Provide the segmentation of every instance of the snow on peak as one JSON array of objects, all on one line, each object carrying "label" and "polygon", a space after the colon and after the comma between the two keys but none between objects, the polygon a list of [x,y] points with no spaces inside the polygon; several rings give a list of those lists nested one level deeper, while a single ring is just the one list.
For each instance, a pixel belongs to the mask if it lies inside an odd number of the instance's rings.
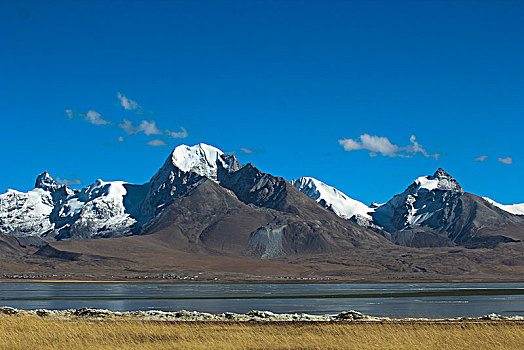
[{"label": "snow on peak", "polygon": [[53,228],[54,225],[50,222],[49,217],[53,209],[53,201],[51,193],[44,189],[38,187],[26,193],[21,192],[14,190],[9,190],[0,196],[0,232],[5,233],[11,233],[17,235],[40,235]]},{"label": "snow on peak", "polygon": [[19,235],[43,236],[69,238],[73,237],[80,238],[91,237],[112,232],[128,232],[136,220],[128,214],[124,205],[124,198],[127,193],[126,187],[127,183],[121,181],[107,182],[100,180],[80,191],[71,191],[65,186],[59,186],[46,172],[38,176],[36,183],[36,188],[26,193],[10,190],[0,196],[0,232]]},{"label": "snow on peak", "polygon": [[175,148],[171,156],[171,160],[172,164],[182,171],[185,172],[193,172],[216,181],[217,177],[218,163],[220,162],[224,167],[226,166],[221,157],[224,153],[217,148],[203,143],[193,146],[181,145]]},{"label": "snow on peak", "polygon": [[463,191],[460,185],[452,176],[447,173],[440,167],[434,174],[433,176],[423,176],[416,179],[414,183],[417,191],[420,189],[424,189],[430,191],[437,190],[452,191],[459,192],[463,192]]},{"label": "snow on peak", "polygon": [[524,215],[524,203],[510,205],[506,205],[498,203],[491,199],[487,197],[482,198],[491,204],[509,213],[516,215]]},{"label": "snow on peak", "polygon": [[325,207],[331,210],[339,216],[346,219],[349,219],[357,214],[367,219],[371,219],[369,212],[374,211],[364,204],[347,196],[346,194],[312,177],[301,177],[300,179],[294,180],[290,183],[295,187],[302,192],[312,198]]},{"label": "snow on peak", "polygon": [[385,204],[375,209],[372,215],[375,223],[386,231],[391,232],[400,231],[410,227],[424,226],[430,220],[434,220],[433,215],[445,215],[442,213],[449,213],[451,203],[463,194],[463,190],[457,181],[442,169],[440,168],[431,176],[423,176],[416,179],[403,193],[396,195]]},{"label": "snow on peak", "polygon": [[50,175],[46,170],[45,172],[39,175],[38,176],[36,180],[35,187],[36,188],[40,188],[47,191],[52,192],[58,189],[60,186]]},{"label": "snow on peak", "polygon": [[127,192],[126,186],[128,182],[118,181],[106,182],[99,179],[91,185],[84,188],[79,192],[71,196],[69,196],[59,210],[59,218],[72,218],[75,220],[71,224],[71,231],[82,234],[87,232],[91,236],[97,236],[100,232],[123,231],[128,230],[136,221],[126,210],[124,203],[124,198]]}]

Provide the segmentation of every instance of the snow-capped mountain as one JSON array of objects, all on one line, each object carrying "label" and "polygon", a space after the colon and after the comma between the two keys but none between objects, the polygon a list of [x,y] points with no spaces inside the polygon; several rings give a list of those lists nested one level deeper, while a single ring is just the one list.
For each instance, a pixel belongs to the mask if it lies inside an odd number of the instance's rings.
[{"label": "snow-capped mountain", "polygon": [[[360,225],[381,233],[396,244],[412,246],[431,246],[465,244],[471,246],[480,246],[491,245],[520,238],[524,230],[524,221],[517,216],[506,214],[524,215],[524,205],[503,206],[487,198],[483,199],[465,192],[456,180],[442,169],[438,169],[433,176],[423,176],[418,178],[402,193],[395,196],[385,204],[374,203],[368,207],[361,203],[352,199],[336,189],[312,178],[303,178],[291,181],[295,187],[338,215],[343,218],[350,219]],[[507,233],[508,236],[501,235],[493,236],[494,233],[484,234],[490,230],[499,233]]]},{"label": "snow-capped mountain", "polygon": [[395,196],[388,202],[375,209],[371,215],[375,224],[391,235],[390,239],[397,244],[415,246],[462,245],[473,247],[485,247],[521,239],[524,232],[524,221],[520,218],[495,208],[482,198],[465,192],[457,181],[440,167],[433,176],[426,176],[420,177],[402,193]]},{"label": "snow-capped mountain", "polygon": [[35,188],[27,193],[23,193],[15,190],[9,190],[0,196],[0,232],[5,233],[35,235],[40,236],[51,230],[54,226],[50,219],[50,216],[54,208],[53,199],[50,192],[40,188]]},{"label": "snow-capped mountain", "polygon": [[46,171],[37,177],[35,188],[27,193],[10,190],[0,196],[0,232],[18,235],[27,235],[60,239],[123,235],[129,234],[138,221],[145,222],[153,217],[170,201],[207,178],[217,182],[219,170],[232,171],[237,170],[241,167],[234,157],[226,154],[216,148],[202,143],[191,147],[184,145],[176,147],[166,162],[149,183],[142,185],[134,185],[121,181],[107,182],[100,180],[80,190],[72,190],[64,185],[59,185]]},{"label": "snow-capped mountain", "polygon": [[483,199],[487,201],[491,204],[509,213],[516,215],[524,215],[524,203],[508,205],[506,205],[498,203],[491,199],[487,197],[483,197]]},{"label": "snow-capped mountain", "polygon": [[402,193],[393,197],[390,201],[376,209],[372,215],[374,222],[388,232],[393,232],[403,230],[410,226],[420,226],[432,220],[433,215],[439,216],[437,222],[442,223],[442,218],[449,216],[451,212],[455,209],[452,204],[456,198],[460,197],[464,193],[459,183],[442,169],[439,168],[433,176],[423,176],[418,178]]},{"label": "snow-capped mountain", "polygon": [[382,229],[389,232],[394,232],[404,229],[408,226],[423,222],[428,219],[438,210],[442,209],[440,203],[446,202],[451,197],[462,194],[463,190],[456,180],[439,168],[433,176],[424,176],[417,178],[411,186],[403,193],[396,196],[388,203],[380,204],[374,203],[369,207],[362,203],[351,198],[339,190],[311,177],[304,177],[290,182],[299,190],[315,200],[320,204],[336,213],[340,217],[353,220],[363,226]]},{"label": "snow-capped mountain", "polygon": [[241,165],[234,156],[225,154],[217,148],[202,143],[194,146],[183,145],[176,147],[156,174],[146,184],[136,185],[121,181],[105,182],[100,180],[80,190],[74,190],[55,182],[47,172],[38,176],[34,189],[26,193],[10,190],[0,196],[0,233],[18,236],[34,236],[52,240],[105,237],[162,232],[170,232],[170,239],[192,251],[202,248],[215,250],[217,245],[228,251],[267,258],[274,258],[301,252],[343,251],[355,246],[389,244],[383,237],[397,244],[415,246],[454,245],[484,246],[524,239],[524,217],[509,213],[522,207],[516,206],[507,207],[464,192],[458,182],[441,168],[432,176],[420,177],[402,193],[395,196],[387,203],[368,206],[313,178],[303,177],[290,183],[282,178],[261,172],[252,164]]},{"label": "snow-capped mountain", "polygon": [[[174,169],[175,168],[185,173],[195,173],[199,175],[218,182],[218,174],[219,168],[228,169],[235,171],[241,167],[232,156],[226,155],[219,149],[201,142],[200,144],[193,146],[182,145],[175,148],[166,164],[170,163]],[[161,170],[161,172],[166,172],[166,165]],[[171,167],[167,166],[170,171],[172,171]]]},{"label": "snow-capped mountain", "polygon": [[70,189],[66,186],[61,186],[45,171],[36,180],[35,188],[27,193],[10,190],[0,196],[0,232],[18,235],[26,235],[51,238],[90,237],[119,232],[128,232],[135,220],[126,213],[123,203],[123,198],[126,194],[125,183],[120,181],[112,182],[105,182],[98,180],[93,184],[79,191]]},{"label": "snow-capped mountain", "polygon": [[[60,186],[46,173],[39,176],[35,189],[26,194],[10,191],[1,196],[3,205],[0,211],[0,232],[18,236],[35,236],[52,240],[157,234],[168,245],[191,252],[203,251],[271,259],[283,257],[289,255],[334,252],[344,252],[354,247],[378,247],[389,243],[381,236],[348,220],[344,220],[312,200],[284,179],[261,172],[252,164],[241,165],[234,156],[225,154],[217,148],[204,144],[192,146],[181,145],[175,148],[163,165],[147,184],[135,185],[119,181],[107,182],[100,180],[80,190],[72,190],[65,186]],[[366,209],[357,203],[357,211],[365,215]],[[349,203],[351,199],[345,198],[345,204]]]},{"label": "snow-capped mountain", "polygon": [[368,220],[372,219],[369,213],[375,210],[358,201],[351,198],[342,192],[312,177],[302,177],[291,181],[291,184],[303,193],[314,199],[320,204],[335,213],[342,218],[349,219],[355,216]]},{"label": "snow-capped mountain", "polygon": [[127,194],[126,187],[127,183],[121,181],[107,182],[98,179],[95,183],[67,197],[60,203],[58,203],[58,211],[55,219],[58,223],[62,223],[60,230],[60,239],[73,237],[76,238],[112,234],[124,234],[129,232],[136,220],[127,213],[124,204],[124,198]]},{"label": "snow-capped mountain", "polygon": [[149,183],[145,185],[148,189],[147,193],[135,216],[139,216],[141,221],[146,221],[152,218],[161,211],[164,206],[174,199],[182,195],[207,179],[218,182],[221,174],[237,171],[242,167],[233,156],[225,154],[220,150],[212,146],[203,143],[193,146],[181,145],[175,148],[164,164],[152,178]]}]

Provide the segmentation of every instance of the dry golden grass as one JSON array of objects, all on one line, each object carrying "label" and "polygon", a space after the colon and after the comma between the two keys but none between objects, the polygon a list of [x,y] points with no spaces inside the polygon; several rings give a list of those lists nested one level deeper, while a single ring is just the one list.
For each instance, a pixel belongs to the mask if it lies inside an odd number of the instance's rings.
[{"label": "dry golden grass", "polygon": [[313,323],[269,323],[265,324],[247,323],[179,323],[132,321],[88,321],[82,320],[64,321],[25,316],[0,316],[0,349],[171,349],[367,349],[522,349],[524,345],[524,325],[515,323],[439,324],[416,323],[404,324],[395,323],[365,324],[331,323],[327,324]]}]

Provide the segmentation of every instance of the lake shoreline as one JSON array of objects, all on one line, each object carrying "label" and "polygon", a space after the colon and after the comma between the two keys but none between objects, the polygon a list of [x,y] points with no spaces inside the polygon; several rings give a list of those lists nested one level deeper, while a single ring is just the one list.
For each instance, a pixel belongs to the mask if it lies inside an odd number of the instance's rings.
[{"label": "lake shoreline", "polygon": [[339,280],[309,280],[305,279],[299,280],[263,279],[253,280],[248,279],[200,280],[143,279],[117,279],[113,280],[107,279],[100,280],[80,279],[22,279],[13,278],[11,279],[0,279],[0,283],[162,283],[185,284],[254,284],[347,284],[389,283],[393,284],[398,283],[524,283],[524,279],[445,279],[441,280],[437,279],[397,279],[391,280],[385,279]]}]

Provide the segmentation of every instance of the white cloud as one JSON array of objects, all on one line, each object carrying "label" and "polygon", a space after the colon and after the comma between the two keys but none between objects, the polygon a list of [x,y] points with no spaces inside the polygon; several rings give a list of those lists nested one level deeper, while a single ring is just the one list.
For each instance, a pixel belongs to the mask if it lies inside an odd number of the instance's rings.
[{"label": "white cloud", "polygon": [[135,127],[132,122],[126,119],[124,119],[122,123],[118,125],[129,135],[136,134],[140,132],[144,132],[148,136],[155,134],[157,135],[161,135],[164,133],[156,127],[156,121],[152,121],[142,120],[141,124]]},{"label": "white cloud", "polygon": [[484,160],[488,158],[488,156],[486,155],[482,155],[480,156],[476,158],[475,157],[475,161],[479,162],[483,162]]},{"label": "white cloud", "polygon": [[428,153],[423,146],[419,144],[416,140],[416,136],[411,134],[410,141],[412,144],[405,147],[404,149],[408,152],[413,154],[420,153],[425,157],[430,158],[435,158],[437,161],[440,155],[441,154],[428,154]]},{"label": "white cloud", "polygon": [[149,136],[155,134],[161,135],[163,134],[161,130],[160,130],[156,127],[156,123],[155,121],[151,121],[143,120],[139,127],[138,126],[139,131],[143,131],[145,134]]},{"label": "white cloud", "polygon": [[513,164],[513,159],[511,157],[501,158],[499,156],[498,161],[499,162],[500,162],[504,164]]},{"label": "white cloud", "polygon": [[174,132],[169,130],[166,130],[166,135],[167,135],[172,138],[185,138],[189,135],[184,127],[181,127],[181,131],[179,132]]},{"label": "white cloud", "polygon": [[93,110],[89,110],[85,116],[85,120],[95,125],[100,125],[109,124],[109,122],[105,120],[101,117],[101,114]]},{"label": "white cloud", "polygon": [[411,145],[403,146],[402,147],[392,143],[387,137],[374,136],[367,134],[362,134],[358,139],[343,139],[339,140],[339,144],[344,147],[345,151],[363,150],[362,149],[370,151],[370,157],[375,157],[379,152],[382,156],[395,157],[411,157],[416,154],[419,153],[427,157],[438,159],[441,154],[429,154],[423,146],[416,141],[415,135],[410,136]]},{"label": "white cloud", "polygon": [[122,106],[127,110],[134,110],[140,107],[137,102],[127,98],[127,97],[119,92],[117,96],[118,96],[119,99]]},{"label": "white cloud", "polygon": [[135,134],[138,132],[136,127],[134,127],[132,122],[126,119],[124,119],[123,122],[118,125],[121,128],[129,135]]},{"label": "white cloud", "polygon": [[167,144],[167,143],[160,139],[155,139],[150,141],[149,140],[148,145],[153,146],[166,146]]},{"label": "white cloud", "polygon": [[86,114],[76,112],[72,110],[65,110],[67,117],[71,119],[75,117],[81,117],[90,123],[96,125],[102,125],[111,124],[110,122],[102,118],[101,114],[93,110],[89,110]]},{"label": "white cloud", "polygon": [[368,150],[374,153],[380,153],[384,156],[397,156],[396,153],[400,148],[396,145],[392,144],[387,137],[372,136],[368,134],[364,134],[360,136],[360,140],[347,139],[339,140],[339,144],[343,146],[345,151],[350,151],[364,149]]},{"label": "white cloud", "polygon": [[64,179],[57,176],[56,179],[57,182],[64,185],[78,185],[82,184],[82,181],[78,179]]}]

